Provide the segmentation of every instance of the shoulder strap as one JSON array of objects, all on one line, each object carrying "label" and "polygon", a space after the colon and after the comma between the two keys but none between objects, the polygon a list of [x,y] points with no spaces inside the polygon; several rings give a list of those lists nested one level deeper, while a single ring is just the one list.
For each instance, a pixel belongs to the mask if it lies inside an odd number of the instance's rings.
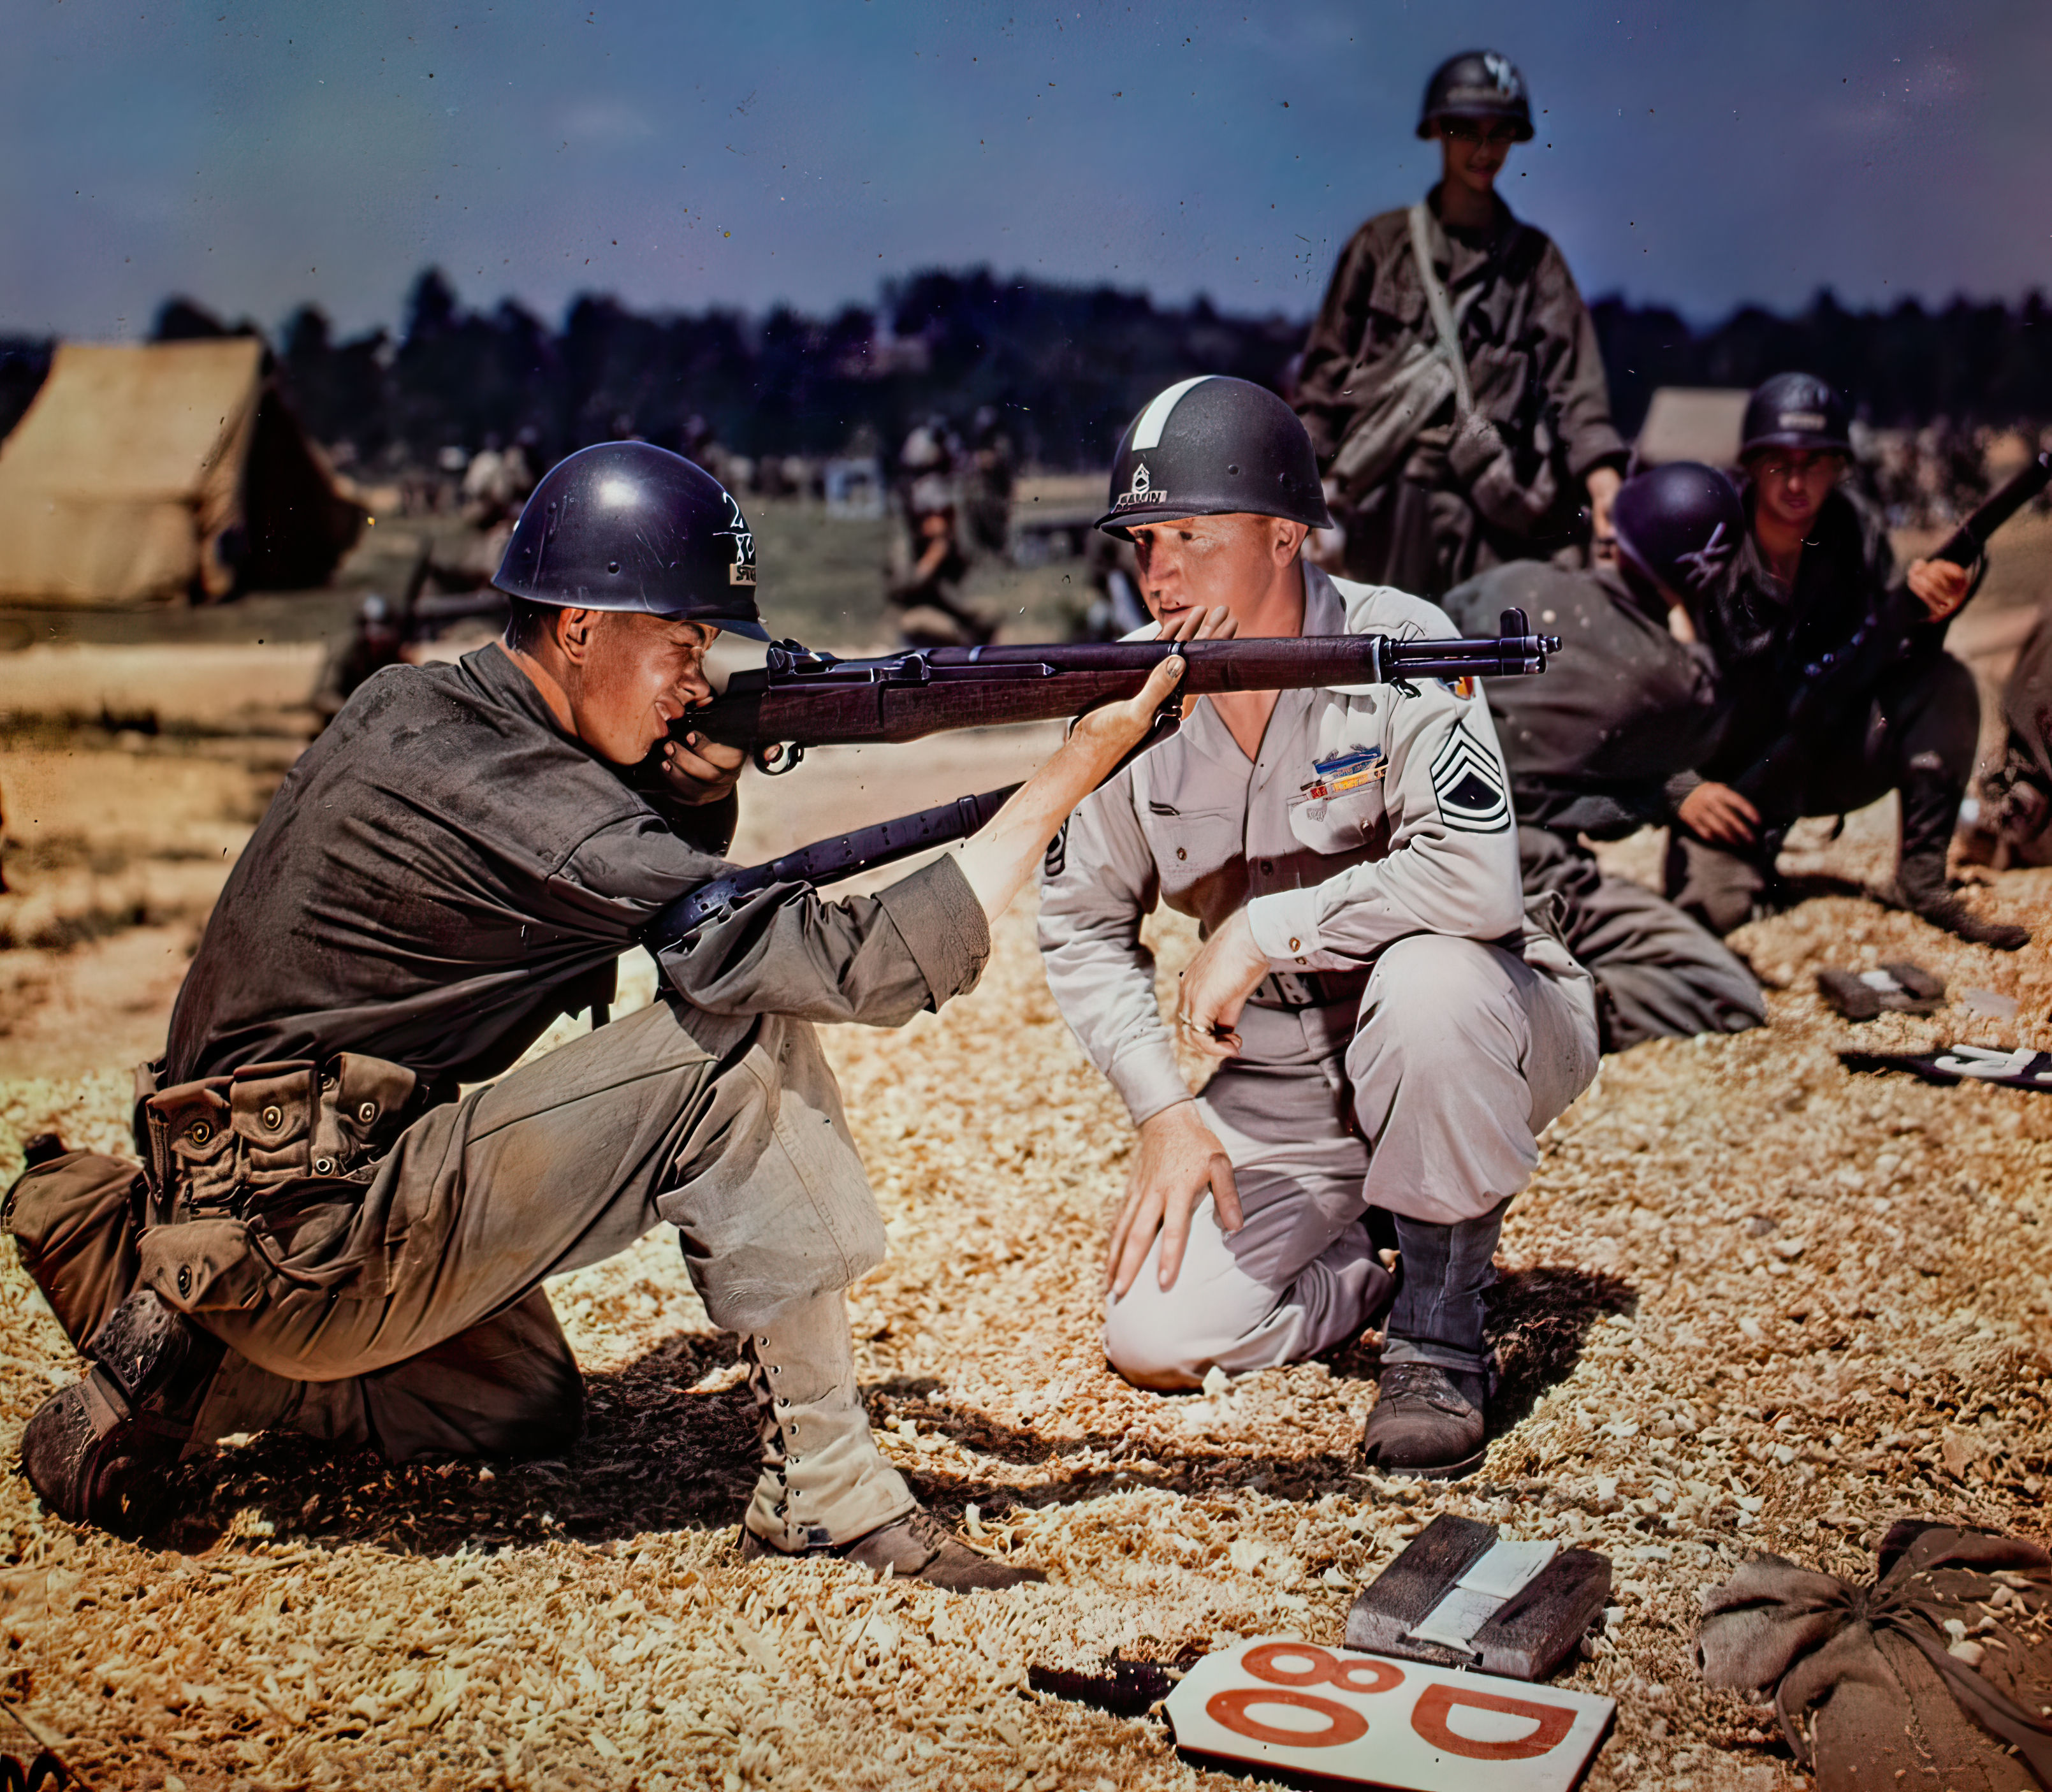
[{"label": "shoulder strap", "polygon": [[1457,413],[1464,418],[1474,409],[1469,376],[1451,304],[1433,265],[1429,237],[1430,217],[1427,204],[1421,201],[1411,206],[1408,215],[1413,255],[1437,336],[1440,356],[1447,362],[1454,376]]}]

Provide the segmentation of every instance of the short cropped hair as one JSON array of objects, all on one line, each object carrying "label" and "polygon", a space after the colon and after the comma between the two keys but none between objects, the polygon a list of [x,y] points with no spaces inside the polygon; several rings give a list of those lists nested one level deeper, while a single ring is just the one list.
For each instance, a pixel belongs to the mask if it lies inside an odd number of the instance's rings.
[{"label": "short cropped hair", "polygon": [[508,649],[532,654],[551,634],[560,611],[558,607],[516,597],[507,597],[508,617],[503,638]]}]

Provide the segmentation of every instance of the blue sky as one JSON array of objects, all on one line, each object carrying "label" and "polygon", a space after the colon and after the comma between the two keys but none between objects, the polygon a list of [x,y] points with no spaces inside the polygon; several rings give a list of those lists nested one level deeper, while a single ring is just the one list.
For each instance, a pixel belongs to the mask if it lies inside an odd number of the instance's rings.
[{"label": "blue sky", "polygon": [[1295,5],[957,5],[897,0],[605,0],[595,5],[127,0],[14,0],[0,83],[0,329],[97,336],[139,333],[170,291],[272,326],[303,299],[319,302],[345,330],[394,320],[415,270],[437,261],[472,304],[514,295],[553,319],[578,290],[609,291],[640,307],[869,301],[880,278],[937,264],[1142,286],[1169,300],[1205,291],[1223,308],[1309,312],[1348,233],[1365,216],[1417,196],[1435,163],[1411,134],[1423,78],[1442,55],[1476,45],[1502,48],[1523,68],[1542,113],[1539,139],[1514,154],[1502,186],[1514,206],[1561,241],[1585,292],[1666,301],[1707,320],[1748,299],[1788,307],[1828,283],[1850,304],[2018,294],[2052,274],[2052,148],[2043,90],[2052,69],[2052,8],[2040,0],[1724,0],[1720,5],[1308,0]]}]

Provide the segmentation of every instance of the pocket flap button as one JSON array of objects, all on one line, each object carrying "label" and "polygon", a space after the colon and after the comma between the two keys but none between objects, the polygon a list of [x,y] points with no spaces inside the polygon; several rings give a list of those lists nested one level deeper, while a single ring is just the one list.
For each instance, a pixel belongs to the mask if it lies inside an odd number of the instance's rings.
[{"label": "pocket flap button", "polygon": [[366,1100],[359,1105],[357,1116],[361,1123],[367,1125],[378,1119],[378,1108],[375,1101]]},{"label": "pocket flap button", "polygon": [[267,1130],[277,1131],[283,1126],[284,1116],[282,1107],[274,1104],[264,1108],[261,1115],[262,1123]]}]

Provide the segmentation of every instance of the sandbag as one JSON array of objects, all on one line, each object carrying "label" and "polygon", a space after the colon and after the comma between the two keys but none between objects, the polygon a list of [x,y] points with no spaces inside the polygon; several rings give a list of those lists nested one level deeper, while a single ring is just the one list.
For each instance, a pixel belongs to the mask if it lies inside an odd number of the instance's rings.
[{"label": "sandbag", "polygon": [[1697,1650],[1699,1667],[1710,1685],[1772,1693],[1789,1746],[1823,1792],[1929,1788],[1936,1792],[2048,1792],[2052,1782],[2052,1555],[2034,1542],[1913,1519],[1892,1525],[1878,1551],[1878,1579],[1861,1588],[1776,1556],[1763,1556],[1705,1594]]}]

